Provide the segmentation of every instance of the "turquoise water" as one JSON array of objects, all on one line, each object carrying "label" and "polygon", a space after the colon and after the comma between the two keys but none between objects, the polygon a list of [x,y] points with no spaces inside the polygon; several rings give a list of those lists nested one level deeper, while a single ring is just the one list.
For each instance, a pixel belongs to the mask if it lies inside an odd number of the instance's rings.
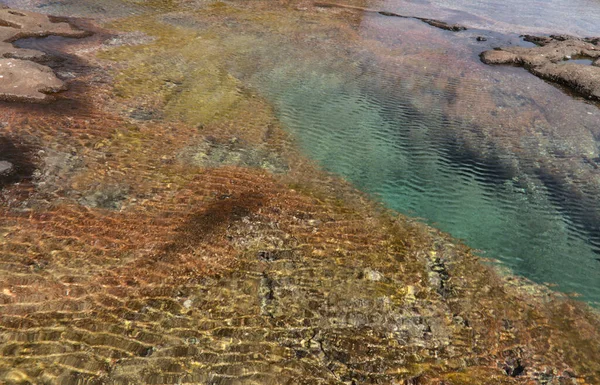
[{"label": "turquoise water", "polygon": [[326,169],[344,177],[397,211],[422,218],[428,223],[464,240],[470,246],[480,250],[481,255],[497,259],[518,273],[538,282],[551,282],[557,284],[560,291],[580,293],[586,301],[595,302],[600,300],[600,265],[598,251],[591,242],[590,233],[572,221],[566,210],[555,202],[556,191],[551,191],[534,175],[515,171],[512,156],[492,155],[496,150],[490,144],[478,149],[477,153],[487,153],[486,161],[481,161],[475,152],[447,134],[461,122],[449,121],[441,111],[431,110],[429,114],[418,113],[410,97],[401,93],[389,94],[365,86],[361,79],[344,79],[333,67],[328,75],[325,67],[308,74],[291,67],[270,71],[260,76],[259,87],[274,103],[282,122],[298,139],[302,148]]},{"label": "turquoise water", "polygon": [[[294,134],[303,150],[327,170],[342,176],[395,210],[416,217],[459,238],[485,256],[497,259],[514,271],[538,282],[556,283],[561,291],[579,293],[587,301],[600,303],[600,223],[587,213],[600,206],[597,194],[572,175],[575,184],[579,183],[584,194],[577,199],[559,179],[570,171],[560,170],[560,162],[550,163],[538,168],[536,156],[551,160],[598,152],[594,136],[600,137],[598,107],[578,101],[521,70],[513,69],[506,71],[481,65],[477,55],[484,50],[507,44],[523,44],[517,32],[555,27],[556,31],[600,33],[593,21],[600,10],[586,0],[578,0],[577,5],[591,10],[578,23],[572,22],[574,13],[550,11],[533,26],[527,25],[528,18],[513,15],[511,8],[497,2],[391,1],[374,4],[382,9],[407,14],[441,19],[487,29],[469,30],[457,34],[441,31],[414,20],[366,16],[360,27],[364,45],[340,42],[335,30],[322,34],[311,32],[292,41],[251,29],[232,28],[229,39],[240,46],[239,56],[230,58],[235,75],[268,98],[274,106],[283,125]],[[453,103],[467,103],[470,97],[483,103],[490,94],[494,97],[494,113],[500,114],[510,111],[503,120],[489,117],[490,124],[506,124],[531,111],[533,124],[521,133],[507,133],[507,141],[519,140],[519,145],[503,146],[499,135],[466,141],[474,126],[472,119],[488,112],[464,109],[449,117]],[[29,6],[43,12],[69,12],[94,17],[109,17],[113,14],[136,14],[136,7],[113,0],[106,0],[100,9],[87,0],[83,2],[48,3],[48,7]],[[375,58],[364,52],[373,41],[389,59]],[[482,83],[472,86],[459,80],[466,74],[475,73]],[[438,79],[459,79],[453,84],[436,86]],[[519,3],[530,13],[538,14],[537,7]],[[510,35],[499,33],[516,27],[524,28]],[[476,42],[479,34],[488,37],[486,43]],[[237,61],[253,63],[236,69]],[[23,5],[16,1],[7,1],[11,5]],[[591,154],[589,162],[598,163]]]}]

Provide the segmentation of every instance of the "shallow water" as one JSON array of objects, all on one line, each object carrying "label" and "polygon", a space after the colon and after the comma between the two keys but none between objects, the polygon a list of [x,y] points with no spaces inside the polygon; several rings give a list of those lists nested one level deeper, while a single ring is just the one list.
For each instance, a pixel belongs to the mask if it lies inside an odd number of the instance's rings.
[{"label": "shallow water", "polygon": [[[392,218],[341,178],[345,178],[386,205],[446,231],[526,277],[574,291],[593,304],[599,297],[600,162],[598,106],[538,79],[521,68],[486,66],[479,61],[480,51],[503,45],[527,45],[517,33],[479,28],[452,34],[416,20],[350,11],[311,9],[303,0],[295,1],[127,0],[5,0],[12,5],[45,12],[92,17],[97,21],[76,21],[97,33],[75,42],[65,38],[23,39],[14,44],[42,50],[55,57],[45,63],[71,86],[49,105],[0,103],[0,383],[175,384],[187,383],[236,384],[487,384],[492,377],[499,383],[599,383],[600,319],[587,306],[513,275],[499,276],[454,239],[405,217]],[[384,2],[347,1],[357,5],[381,6]]]},{"label": "shallow water", "polygon": [[428,17],[441,17],[467,25],[480,28],[506,32],[529,33],[570,34],[580,36],[596,36],[600,34],[600,26],[598,22],[600,15],[600,7],[597,1],[591,0],[562,1],[558,0],[540,0],[524,2],[516,0],[505,1],[495,0],[461,0],[457,1],[441,0],[384,0],[381,6],[390,10],[404,13],[408,11],[419,16]]},{"label": "shallow water", "polygon": [[[539,282],[557,285],[559,290],[580,294],[585,301],[600,302],[600,236],[598,218],[590,214],[597,206],[598,192],[588,184],[587,176],[572,173],[573,168],[587,169],[588,165],[571,159],[597,149],[596,132],[599,114],[595,106],[573,98],[562,90],[533,77],[521,69],[488,67],[477,62],[476,55],[482,48],[473,42],[473,31],[459,36],[437,31],[429,32],[417,22],[374,17],[363,21],[364,35],[385,41],[387,35],[396,36],[386,46],[424,58],[443,49],[444,66],[425,60],[422,65],[398,61],[396,56],[376,61],[358,53],[354,58],[363,74],[344,73],[338,61],[322,57],[318,64],[303,58],[303,53],[273,53],[279,60],[263,59],[261,70],[251,76],[249,82],[273,103],[282,122],[298,138],[303,149],[329,171],[343,176],[390,207],[408,215],[418,217],[464,241],[488,257],[497,259],[517,273]],[[485,101],[491,89],[498,95],[482,114],[476,108],[457,111],[452,108],[460,98]],[[521,44],[514,35],[491,35],[487,44]],[[511,132],[510,122],[530,113],[543,116],[522,121],[526,132]],[[465,71],[477,74],[467,81],[455,77]],[[549,162],[549,168],[566,167],[563,171],[540,167],[539,162]],[[560,175],[570,178],[572,185],[566,187]],[[478,120],[472,117],[488,115],[494,118]],[[442,87],[436,86],[436,80],[449,82]],[[574,186],[582,191],[579,195],[569,190]],[[558,117],[556,105],[563,105]],[[578,122],[567,121],[577,115]],[[493,128],[505,124],[509,129]]]},{"label": "shallow water", "polygon": [[[518,273],[540,282],[558,283],[560,290],[581,293],[587,301],[600,300],[600,276],[599,249],[590,242],[590,234],[577,228],[561,207],[552,202],[551,192],[534,181],[523,183],[528,176],[507,172],[512,159],[497,157],[497,163],[482,162],[459,143],[439,139],[452,123],[434,111],[428,116],[421,115],[410,106],[410,100],[385,106],[371,97],[354,82],[339,84],[326,77],[303,77],[290,84],[289,78],[298,78],[298,73],[274,73],[264,79],[270,86],[266,92],[272,99],[284,124],[300,138],[303,149],[330,171],[344,176],[361,188],[376,195],[390,207],[411,216],[416,216],[464,241],[471,246],[482,250],[483,255],[498,259]],[[288,79],[286,87],[277,86]],[[399,101],[403,96],[389,95]],[[495,148],[486,148],[491,153]]]},{"label": "shallow water", "polygon": [[[234,74],[270,100],[284,126],[297,137],[303,150],[328,170],[341,175],[397,211],[418,217],[462,240],[488,257],[497,259],[518,273],[539,282],[557,284],[560,291],[580,293],[586,301],[600,302],[600,217],[589,214],[597,208],[598,192],[585,174],[579,175],[577,169],[595,165],[597,155],[598,109],[518,69],[486,66],[478,61],[479,52],[500,45],[532,45],[522,41],[517,33],[506,33],[506,26],[547,27],[570,18],[552,13],[541,19],[545,25],[528,25],[525,19],[508,17],[508,10],[494,3],[458,4],[386,1],[374,3],[373,7],[421,16],[445,16],[447,20],[489,28],[454,33],[438,30],[418,21],[378,16],[364,16],[360,31],[363,38],[379,44],[384,53],[366,53],[360,44],[341,54],[333,41],[318,35],[311,37],[319,46],[270,36],[232,24],[224,45],[242,48],[229,59]],[[124,16],[142,11],[132,3],[120,3],[116,8],[106,1],[98,5],[59,3],[32,3],[31,8],[41,11],[70,12],[95,17],[100,6],[116,12],[102,17]],[[201,31],[209,26],[180,14],[162,19],[164,23]],[[42,49],[45,44],[32,39],[19,42],[19,46]],[[499,21],[501,25],[481,23],[483,16]],[[586,27],[585,18],[568,26]],[[428,14],[419,13],[423,4],[427,5]],[[475,41],[477,36],[486,36],[487,42]],[[589,164],[576,160],[584,154]],[[572,181],[573,186],[565,185],[565,179]],[[594,6],[587,15],[595,15]]]}]

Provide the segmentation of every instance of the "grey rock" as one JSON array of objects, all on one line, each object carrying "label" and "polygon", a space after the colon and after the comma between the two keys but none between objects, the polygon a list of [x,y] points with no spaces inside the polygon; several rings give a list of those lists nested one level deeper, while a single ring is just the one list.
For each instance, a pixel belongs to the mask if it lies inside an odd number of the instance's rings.
[{"label": "grey rock", "polygon": [[13,164],[7,161],[0,161],[0,176],[2,176],[10,174],[14,169],[14,168]]}]

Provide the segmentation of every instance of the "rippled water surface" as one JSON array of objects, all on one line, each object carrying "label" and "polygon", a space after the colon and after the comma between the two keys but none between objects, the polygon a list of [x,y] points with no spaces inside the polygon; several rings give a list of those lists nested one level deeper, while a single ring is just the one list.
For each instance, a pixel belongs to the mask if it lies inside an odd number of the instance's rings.
[{"label": "rippled water surface", "polygon": [[[328,170],[341,175],[397,211],[420,218],[477,248],[486,256],[496,258],[515,271],[539,282],[557,283],[560,290],[579,293],[590,302],[600,301],[600,225],[597,139],[600,135],[600,112],[596,106],[579,99],[516,68],[488,67],[479,62],[478,53],[499,45],[531,45],[518,38],[521,32],[549,31],[592,35],[600,33],[596,20],[600,14],[600,4],[583,0],[566,5],[555,1],[537,3],[414,1],[389,0],[372,3],[372,8],[419,16],[434,17],[479,28],[457,33],[438,30],[416,20],[357,13],[363,18],[358,33],[364,41],[344,48],[326,36],[309,34],[297,42],[273,37],[254,27],[247,31],[235,23],[230,26],[223,44],[240,48],[228,60],[234,74],[271,101],[283,125],[298,138],[303,150]],[[30,8],[53,13],[69,11],[77,16],[110,17],[142,12],[138,2],[107,2],[96,4],[31,2]],[[164,23],[199,31],[205,28],[180,13],[162,19]],[[19,43],[24,47],[41,48],[35,39]],[[485,42],[475,40],[483,34]]]},{"label": "rippled water surface", "polygon": [[[489,35],[491,42],[478,46],[473,41],[474,33],[455,34],[428,30],[417,22],[373,17],[363,21],[363,34],[383,41],[387,48],[400,50],[378,62],[359,53],[354,58],[363,72],[345,74],[337,61],[324,57],[318,64],[302,59],[302,53],[287,53],[292,58],[277,57],[276,65],[267,58],[264,70],[253,75],[251,83],[273,102],[284,125],[298,137],[304,150],[328,170],[343,176],[400,212],[421,218],[480,250],[482,255],[498,259],[516,272],[539,282],[556,283],[561,291],[578,293],[592,303],[600,300],[600,230],[596,213],[599,191],[594,187],[598,173],[584,160],[596,157],[599,114],[595,105],[573,98],[562,90],[537,79],[520,69],[487,67],[478,62],[476,54],[487,47],[497,44],[522,44],[513,34]],[[473,7],[485,10],[493,17],[495,5],[478,3]],[[411,59],[398,60],[398,56],[410,55]],[[389,9],[394,9],[394,2],[387,2]]]},{"label": "rippled water surface", "polygon": [[600,26],[598,22],[600,15],[600,8],[596,0],[578,0],[574,1],[552,0],[540,0],[524,2],[516,0],[507,1],[491,0],[482,1],[466,0],[453,1],[443,0],[385,0],[381,6],[402,13],[409,11],[419,16],[434,17],[441,16],[482,28],[488,29],[528,33],[534,32],[559,34],[563,33],[584,36],[597,36],[600,32]]},{"label": "rippled water surface", "polygon": [[[587,303],[600,305],[600,108],[561,86],[541,80],[522,68],[484,65],[479,56],[483,51],[508,45],[530,47],[522,33],[596,34],[600,3],[575,0],[567,6],[558,0],[516,1],[335,0],[341,4],[317,6],[309,0],[0,0],[17,10],[0,9],[0,31],[8,36],[30,36],[0,46],[9,55],[32,55],[41,65],[4,58],[0,81],[21,81],[12,74],[30,66],[64,87],[40,104],[15,102],[11,83],[0,83],[0,229],[0,384],[488,384],[600,384],[600,317]],[[90,32],[78,39],[64,37],[61,19]],[[446,31],[443,22],[464,24],[467,30]],[[75,17],[54,19],[28,11]],[[585,302],[570,299],[560,292],[573,293]]]},{"label": "rippled water surface", "polygon": [[[438,111],[424,116],[411,108],[410,99],[402,101],[403,96],[395,95],[395,103],[383,104],[352,82],[338,84],[326,76],[318,78],[308,77],[289,83],[297,74],[275,73],[264,79],[272,82],[267,94],[271,95],[286,126],[301,138],[302,148],[330,171],[343,175],[363,189],[380,197],[388,206],[406,214],[419,217],[482,250],[484,255],[499,259],[517,272],[540,282],[558,283],[561,290],[581,293],[590,301],[600,300],[600,267],[598,250],[585,229],[579,229],[561,206],[553,201],[551,191],[531,180],[528,184],[519,183],[529,176],[510,173],[504,166],[512,159],[496,158],[497,163],[482,162],[459,143],[445,140],[443,131],[451,124]],[[288,82],[285,88],[280,87],[286,78]],[[494,153],[494,147],[486,150]]]}]

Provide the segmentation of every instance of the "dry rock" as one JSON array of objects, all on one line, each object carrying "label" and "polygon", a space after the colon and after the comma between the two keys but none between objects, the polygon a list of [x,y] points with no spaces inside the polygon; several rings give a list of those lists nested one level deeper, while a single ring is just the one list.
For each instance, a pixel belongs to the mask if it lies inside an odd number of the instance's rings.
[{"label": "dry rock", "polygon": [[44,59],[46,55],[42,52],[35,50],[14,47],[11,43],[19,39],[34,37],[42,37],[53,35],[68,37],[82,37],[87,36],[88,32],[75,29],[65,22],[53,22],[50,16],[31,12],[9,9],[0,9],[0,58],[0,86],[0,100],[40,102],[48,99],[47,93],[56,92],[65,89],[64,83],[56,77],[50,68],[31,62]]},{"label": "dry rock", "polygon": [[[548,37],[526,36],[525,40],[535,43],[538,47],[529,48],[523,47],[506,47],[494,50],[486,51],[481,54],[481,60],[487,64],[510,64],[523,66],[536,76],[564,85],[584,96],[591,99],[600,100],[600,39],[596,38],[581,39],[569,36],[562,35]],[[588,65],[564,62],[573,58],[586,58],[595,60],[592,66]]]},{"label": "dry rock", "polygon": [[64,82],[58,79],[50,68],[31,61],[15,59],[0,59],[0,100],[13,101],[44,101],[47,97],[47,93],[59,91],[65,89]]}]

